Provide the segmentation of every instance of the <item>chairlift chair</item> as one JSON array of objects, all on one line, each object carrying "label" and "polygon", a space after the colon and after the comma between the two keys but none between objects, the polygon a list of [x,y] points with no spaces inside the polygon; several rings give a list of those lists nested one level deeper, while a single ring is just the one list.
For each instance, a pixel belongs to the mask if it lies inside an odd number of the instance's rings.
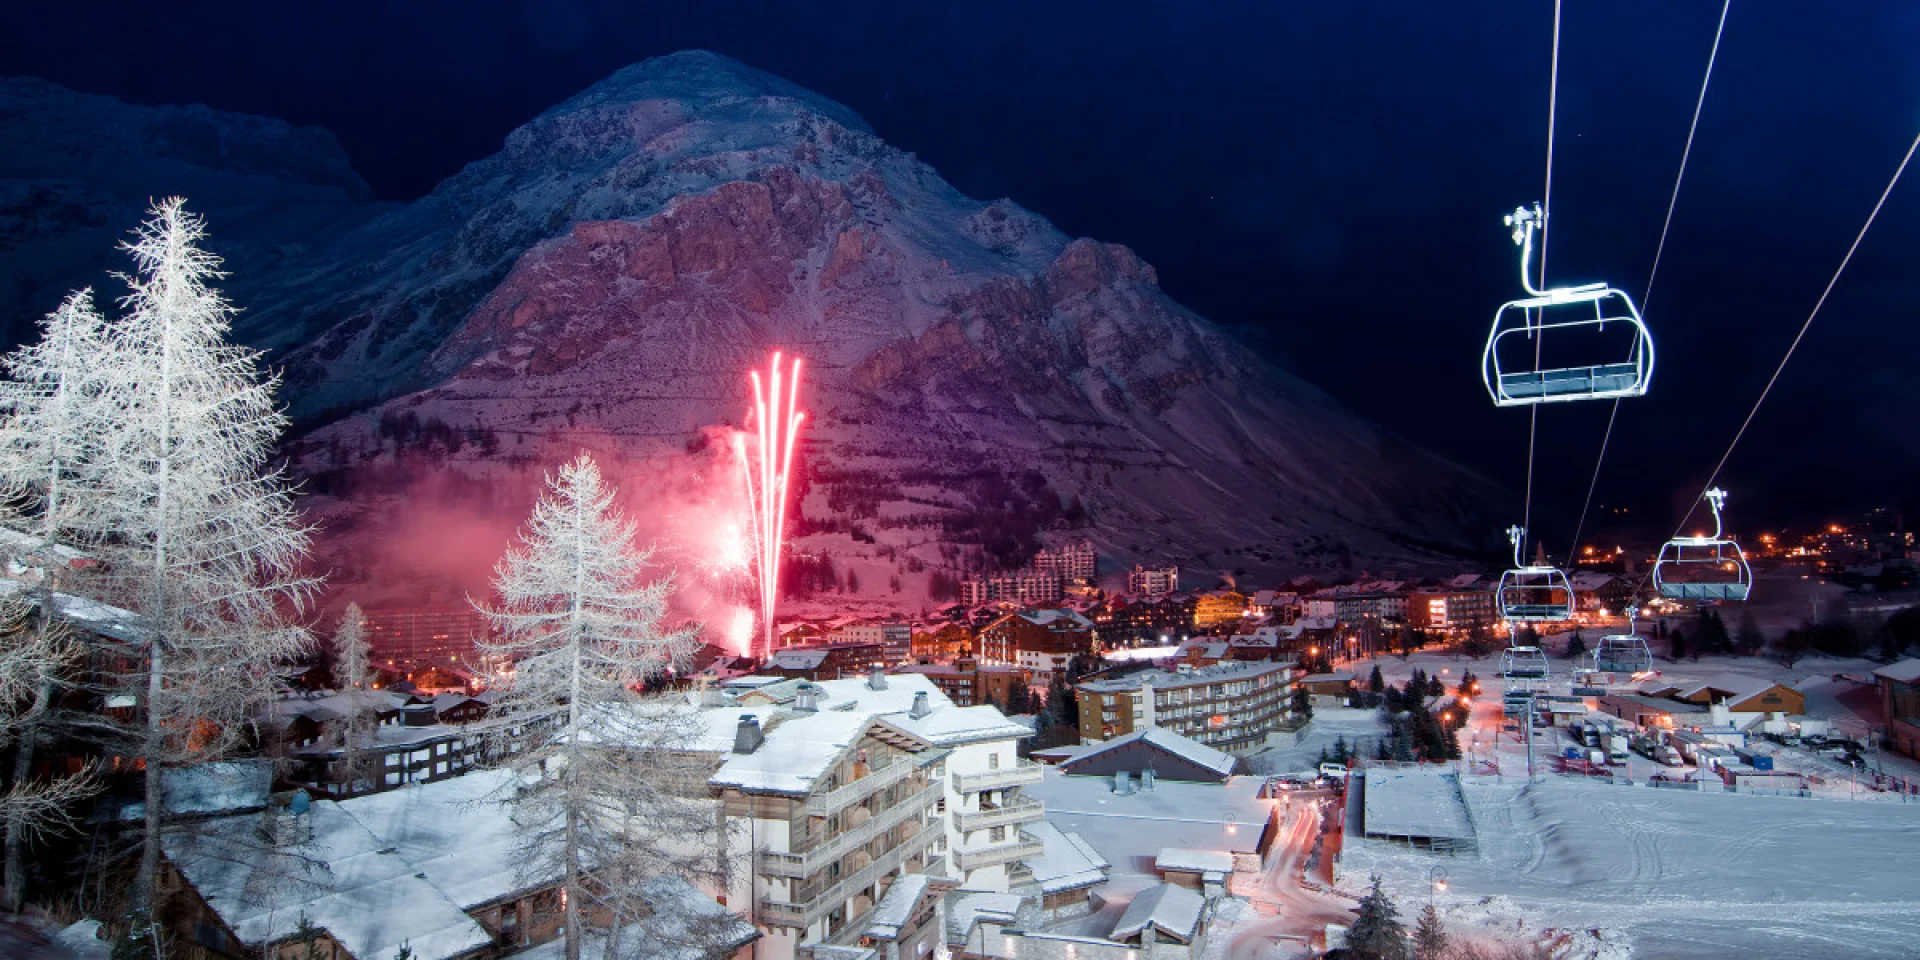
[{"label": "chairlift chair", "polygon": [[1715,601],[1746,601],[1752,588],[1753,575],[1743,550],[1734,539],[1724,536],[1721,513],[1727,493],[1716,487],[1703,495],[1712,509],[1714,528],[1711,536],[1676,537],[1663,545],[1651,578],[1657,590],[1665,598]]},{"label": "chairlift chair", "polygon": [[1515,525],[1507,530],[1514,547],[1514,568],[1503,573],[1495,596],[1503,619],[1510,622],[1559,622],[1573,619],[1575,599],[1570,582],[1564,572],[1551,565],[1530,565],[1523,563],[1521,557],[1525,530]]},{"label": "chairlift chair", "polygon": [[1644,639],[1638,634],[1635,624],[1635,611],[1630,608],[1627,612],[1629,630],[1624,634],[1603,635],[1594,651],[1594,669],[1599,672],[1637,674],[1652,671],[1652,655]]},{"label": "chairlift chair", "polygon": [[[1544,212],[1537,202],[1531,210],[1521,207],[1505,219],[1520,250],[1520,274],[1527,297],[1505,303],[1497,311],[1483,354],[1483,380],[1497,407],[1640,396],[1648,392],[1654,367],[1654,349],[1650,334],[1629,294],[1603,283],[1541,289],[1534,287],[1529,273],[1534,231],[1544,228]],[[1587,354],[1598,362],[1574,365],[1553,365],[1542,353],[1548,331],[1555,331],[1554,344],[1607,343],[1584,335],[1605,335],[1609,322],[1623,326],[1627,336],[1615,336],[1626,348],[1613,347],[1607,354]]]},{"label": "chairlift chair", "polygon": [[1508,679],[1548,679],[1550,672],[1549,662],[1542,648],[1535,646],[1510,646],[1502,652],[1500,669],[1502,677]]}]

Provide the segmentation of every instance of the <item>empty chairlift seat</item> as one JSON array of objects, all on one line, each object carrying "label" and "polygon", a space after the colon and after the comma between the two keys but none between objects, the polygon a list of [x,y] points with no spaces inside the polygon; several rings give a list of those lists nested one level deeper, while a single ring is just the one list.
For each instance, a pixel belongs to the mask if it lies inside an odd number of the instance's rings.
[{"label": "empty chairlift seat", "polygon": [[1496,405],[1508,406],[1550,402],[1641,396],[1647,392],[1654,369],[1654,348],[1649,332],[1629,294],[1603,283],[1541,289],[1534,287],[1529,274],[1533,234],[1541,226],[1542,212],[1538,204],[1530,211],[1522,208],[1506,218],[1521,249],[1521,277],[1528,296],[1502,305],[1496,313],[1483,354],[1483,380]]},{"label": "empty chairlift seat", "polygon": [[1521,562],[1525,530],[1515,525],[1507,532],[1514,545],[1515,567],[1502,574],[1496,593],[1496,599],[1502,618],[1510,622],[1555,622],[1571,620],[1574,614],[1575,598],[1569,579],[1558,567],[1540,564],[1526,565]]},{"label": "empty chairlift seat", "polygon": [[1536,646],[1512,646],[1503,651],[1501,661],[1501,676],[1507,679],[1548,679],[1550,670],[1549,663],[1543,650]]},{"label": "empty chairlift seat", "polygon": [[1652,579],[1660,595],[1667,598],[1706,601],[1745,601],[1751,592],[1752,572],[1742,549],[1736,540],[1724,535],[1720,513],[1727,493],[1715,487],[1704,494],[1713,511],[1714,529],[1711,536],[1676,537],[1664,544],[1654,569]]},{"label": "empty chairlift seat", "polygon": [[1636,611],[1630,607],[1626,612],[1629,627],[1625,633],[1603,635],[1593,653],[1595,668],[1599,672],[1637,674],[1651,672],[1653,668],[1651,653],[1643,637],[1638,634],[1636,623]]}]

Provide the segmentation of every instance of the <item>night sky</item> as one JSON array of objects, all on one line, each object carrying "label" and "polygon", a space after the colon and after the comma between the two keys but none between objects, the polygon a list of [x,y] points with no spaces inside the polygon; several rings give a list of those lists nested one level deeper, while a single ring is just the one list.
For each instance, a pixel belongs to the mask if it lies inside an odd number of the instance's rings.
[{"label": "night sky", "polygon": [[[408,200],[497,146],[510,129],[628,63],[683,48],[710,48],[791,79],[857,109],[889,142],[918,153],[970,196],[1009,196],[1073,233],[1131,245],[1158,268],[1165,289],[1370,416],[1514,489],[1516,523],[1526,466],[1527,412],[1492,408],[1477,377],[1478,355],[1495,307],[1519,293],[1502,213],[1542,196],[1552,6],[1549,2],[921,3],[342,2],[289,14],[285,4],[39,4],[9,15],[0,68],[146,104],[195,102],[331,128],[381,196]],[[1920,126],[1920,3],[1735,0],[1664,259],[1645,314],[1660,348],[1654,395],[1624,403],[1596,501],[1635,512],[1600,520],[1668,528],[1733,435]],[[1920,170],[1909,170],[1722,478],[1746,524],[1803,520],[1883,501],[1920,509],[1919,334]],[[1549,273],[1557,284],[1605,279],[1642,295],[1721,4],[1571,0],[1565,8]],[[1535,520],[1556,553],[1572,531],[1608,412],[1604,403],[1543,409]]]}]

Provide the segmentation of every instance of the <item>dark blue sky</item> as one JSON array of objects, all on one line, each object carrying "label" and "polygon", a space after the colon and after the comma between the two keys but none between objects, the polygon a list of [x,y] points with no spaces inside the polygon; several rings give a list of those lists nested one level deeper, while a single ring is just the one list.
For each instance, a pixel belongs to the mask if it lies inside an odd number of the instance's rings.
[{"label": "dark blue sky", "polygon": [[[889,141],[919,154],[974,197],[1010,196],[1071,232],[1132,245],[1157,267],[1168,291],[1203,314],[1240,329],[1306,377],[1401,432],[1519,490],[1525,474],[1526,412],[1492,409],[1477,378],[1477,357],[1495,306],[1518,293],[1501,213],[1541,195],[1552,5],[1548,2],[916,3],[338,2],[290,14],[283,4],[34,5],[0,39],[0,73],[25,73],[139,102],[195,102],[331,128],[381,195],[406,200],[496,148],[508,130],[627,63],[682,48],[711,48],[792,79],[857,109]],[[1706,478],[1920,125],[1920,5],[1902,0],[1816,4],[1786,0],[1735,0],[1664,262],[1646,314],[1661,350],[1654,395],[1624,405],[1598,499],[1665,523]],[[1920,238],[1920,171],[1909,172],[1723,477],[1750,518],[1795,519],[1887,499],[1920,508],[1920,335],[1913,253]],[[1572,0],[1564,16],[1551,272],[1559,283],[1606,279],[1639,296],[1646,280],[1720,3]],[[1537,523],[1557,553],[1583,498],[1607,410],[1597,404],[1543,411]]]}]

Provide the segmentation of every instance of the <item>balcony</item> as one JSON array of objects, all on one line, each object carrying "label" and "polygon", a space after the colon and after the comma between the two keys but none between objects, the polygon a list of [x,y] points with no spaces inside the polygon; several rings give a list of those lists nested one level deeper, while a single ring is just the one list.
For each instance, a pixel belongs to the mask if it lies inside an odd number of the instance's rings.
[{"label": "balcony", "polygon": [[803,806],[803,811],[810,816],[826,816],[844,809],[875,793],[907,778],[916,768],[915,764],[903,758],[896,758],[890,763],[873,771],[866,776],[830,792],[810,796]]},{"label": "balcony", "polygon": [[758,919],[766,924],[803,929],[842,903],[855,892],[865,889],[879,878],[901,867],[907,860],[924,852],[941,834],[940,830],[927,829],[921,831],[859,870],[827,885],[800,885],[795,889],[791,903],[764,897],[759,901]]},{"label": "balcony", "polygon": [[863,822],[827,839],[813,849],[799,853],[766,852],[761,854],[760,874],[804,880],[826,868],[828,864],[869,842],[897,824],[922,817],[938,798],[943,788],[938,782],[934,782]]},{"label": "balcony", "polygon": [[1021,833],[1016,840],[978,850],[954,850],[953,855],[956,867],[964,872],[1042,855],[1044,851],[1044,843],[1029,834]]},{"label": "balcony", "polygon": [[990,809],[973,812],[960,812],[955,815],[955,824],[961,832],[972,832],[998,826],[1010,826],[1032,822],[1042,819],[1044,815],[1043,805],[1039,800],[1021,799],[994,809]]},{"label": "balcony", "polygon": [[1043,766],[1032,761],[1020,760],[1012,767],[964,773],[957,771],[951,774],[955,790],[964,794],[1041,783]]}]

